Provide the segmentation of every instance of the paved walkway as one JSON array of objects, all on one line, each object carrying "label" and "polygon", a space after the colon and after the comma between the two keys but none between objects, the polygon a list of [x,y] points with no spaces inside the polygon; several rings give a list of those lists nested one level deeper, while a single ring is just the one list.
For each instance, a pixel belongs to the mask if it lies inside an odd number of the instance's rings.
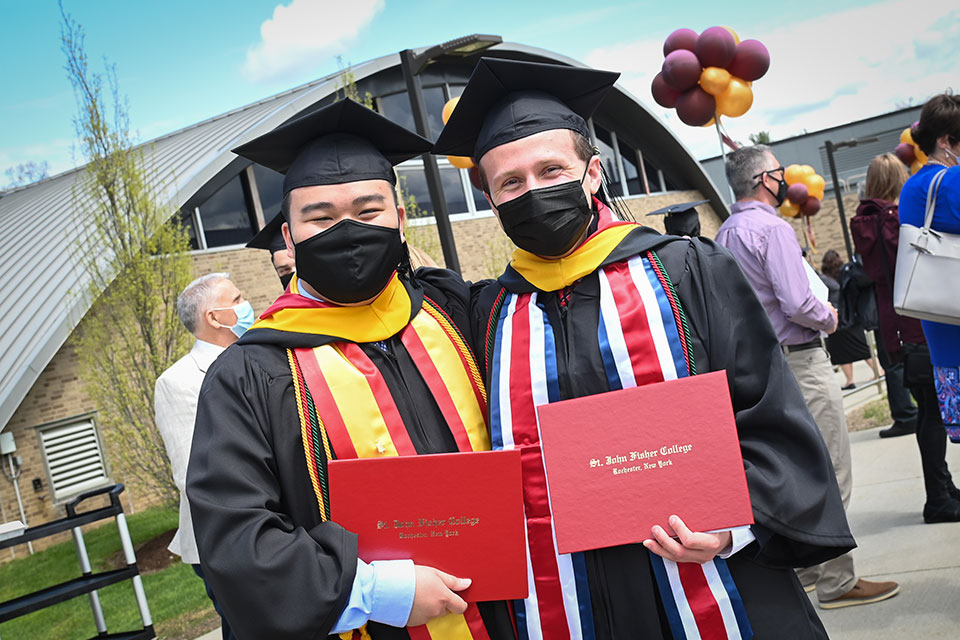
[{"label": "paved walkway", "polygon": [[[906,436],[890,439],[879,439],[876,428],[851,434],[854,486],[849,518],[859,546],[853,553],[858,574],[867,579],[893,579],[901,583],[901,593],[885,602],[833,610],[820,610],[820,615],[832,638],[842,640],[890,640],[906,638],[960,638],[960,523],[927,525],[923,523],[921,513],[924,495],[919,453],[914,436]],[[946,460],[960,482],[960,445],[948,445]]]}]

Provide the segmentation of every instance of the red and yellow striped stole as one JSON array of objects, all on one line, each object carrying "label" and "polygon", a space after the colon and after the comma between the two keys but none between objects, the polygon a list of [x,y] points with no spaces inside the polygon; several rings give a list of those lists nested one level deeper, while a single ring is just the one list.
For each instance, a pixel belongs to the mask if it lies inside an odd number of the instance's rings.
[{"label": "red and yellow striped stole", "polygon": [[[333,458],[365,458],[417,454],[392,396],[380,371],[356,343],[337,342],[317,347],[288,350],[300,418],[303,444],[308,469],[323,521],[330,519],[331,509],[326,481],[325,461]],[[401,341],[430,390],[461,452],[490,450],[490,442],[486,419],[486,395],[481,375],[473,356],[456,327],[435,303],[425,297],[422,309],[400,333]],[[489,640],[477,607],[471,604],[464,615],[448,614],[419,627],[407,628],[413,640]],[[367,637],[365,628],[340,636],[346,639]]]}]

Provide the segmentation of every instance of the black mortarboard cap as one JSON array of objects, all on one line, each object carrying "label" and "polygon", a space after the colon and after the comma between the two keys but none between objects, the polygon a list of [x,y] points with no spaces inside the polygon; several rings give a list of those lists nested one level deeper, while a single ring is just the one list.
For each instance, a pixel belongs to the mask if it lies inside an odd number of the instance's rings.
[{"label": "black mortarboard cap", "polygon": [[278,212],[245,246],[249,248],[264,249],[273,253],[287,248],[282,233],[282,225],[285,220],[282,212]]},{"label": "black mortarboard cap", "polygon": [[707,199],[693,202],[674,204],[662,208],[649,213],[646,215],[665,215],[664,226],[667,233],[671,235],[696,237],[700,235],[700,228],[699,215],[695,207],[709,202]]},{"label": "black mortarboard cap", "polygon": [[590,138],[586,120],[590,117],[618,78],[620,73],[561,65],[537,63],[481,57],[451,116],[434,146],[434,153],[479,158],[492,148],[541,132],[556,129],[570,129]]},{"label": "black mortarboard cap", "polygon": [[283,186],[284,196],[293,189],[305,186],[340,184],[365,180],[382,179],[395,185],[396,179],[393,166],[430,150],[431,145],[429,141],[352,100],[345,99],[288,122],[265,134],[234,149],[233,152],[285,175]]}]

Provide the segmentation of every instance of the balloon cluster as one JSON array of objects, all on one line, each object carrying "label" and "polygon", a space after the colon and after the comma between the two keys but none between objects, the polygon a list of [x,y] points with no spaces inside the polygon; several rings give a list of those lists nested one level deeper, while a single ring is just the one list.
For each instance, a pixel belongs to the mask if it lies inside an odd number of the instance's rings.
[{"label": "balloon cluster", "polygon": [[825,180],[809,165],[794,164],[789,166],[785,169],[784,178],[788,186],[787,199],[780,208],[781,213],[788,217],[795,217],[801,214],[808,217],[812,216],[819,212],[825,189]]},{"label": "balloon cluster", "polygon": [[753,101],[752,82],[762,77],[770,66],[770,57],[767,48],[757,40],[740,40],[736,33],[728,27],[715,26],[707,29],[699,35],[691,29],[678,29],[667,37],[663,46],[664,60],[661,72],[654,77],[651,88],[654,100],[664,108],[675,108],[679,119],[689,126],[709,126],[717,115],[733,117],[743,116],[750,108]]},{"label": "balloon cluster", "polygon": [[900,142],[895,148],[894,153],[904,164],[908,166],[911,174],[916,173],[922,166],[928,162],[928,157],[918,146],[914,141],[912,137],[912,127],[905,128],[899,138]]},{"label": "balloon cluster", "polygon": [[[470,169],[475,166],[471,158],[458,156],[446,156],[451,165],[457,168],[464,169]],[[446,125],[453,112],[454,109],[459,101],[460,97],[453,97],[443,107],[441,115],[443,124]]]}]

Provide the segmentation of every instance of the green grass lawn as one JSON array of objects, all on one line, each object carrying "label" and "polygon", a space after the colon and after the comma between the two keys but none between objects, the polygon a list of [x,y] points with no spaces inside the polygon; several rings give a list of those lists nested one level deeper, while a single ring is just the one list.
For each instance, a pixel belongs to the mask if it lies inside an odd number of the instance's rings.
[{"label": "green grass lawn", "polygon": [[[170,567],[143,577],[144,587],[156,631],[160,638],[192,639],[217,626],[218,619],[201,583],[190,566],[177,562]],[[0,601],[5,601],[80,576],[80,565],[71,539],[27,557],[21,557],[0,567]],[[1,624],[0,635],[4,640],[83,640],[97,635],[87,594]],[[108,631],[117,632],[136,629],[142,626],[131,582],[127,580],[102,589],[99,593]],[[178,513],[176,508],[154,508],[126,517],[134,546],[178,526]],[[93,572],[109,569],[107,559],[122,547],[115,522],[111,519],[100,526],[85,528],[84,536]]]}]

